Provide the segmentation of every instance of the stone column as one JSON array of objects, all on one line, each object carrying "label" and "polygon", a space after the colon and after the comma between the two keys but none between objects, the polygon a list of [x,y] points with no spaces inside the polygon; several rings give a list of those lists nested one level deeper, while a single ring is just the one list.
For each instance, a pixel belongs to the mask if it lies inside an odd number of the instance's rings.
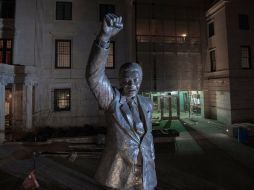
[{"label": "stone column", "polygon": [[25,87],[26,91],[26,106],[25,104],[26,112],[26,127],[27,129],[31,129],[32,127],[32,113],[33,115],[32,111],[33,112],[32,108],[33,108],[32,102],[33,96],[32,97],[33,89],[33,85],[30,83],[29,83],[25,85],[26,89]]},{"label": "stone column", "polygon": [[15,128],[16,126],[16,105],[15,107],[16,103],[16,84],[13,84],[12,87],[12,114],[11,112],[12,116],[12,127]]},{"label": "stone column", "polygon": [[5,139],[5,132],[4,134],[5,128],[5,86],[8,84],[13,83],[14,79],[15,78],[11,75],[7,75],[3,74],[5,75],[0,75],[0,143],[4,141]]},{"label": "stone column", "polygon": [[5,84],[4,84],[0,82],[0,132],[4,131],[5,129]]}]

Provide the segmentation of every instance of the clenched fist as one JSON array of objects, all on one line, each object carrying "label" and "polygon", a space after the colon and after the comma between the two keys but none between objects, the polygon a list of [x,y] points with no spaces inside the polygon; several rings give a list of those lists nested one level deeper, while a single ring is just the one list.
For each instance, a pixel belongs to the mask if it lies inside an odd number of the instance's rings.
[{"label": "clenched fist", "polygon": [[114,36],[123,29],[122,17],[114,14],[107,14],[104,19],[102,25],[101,31],[99,37],[102,40],[106,42],[111,40],[109,39]]}]

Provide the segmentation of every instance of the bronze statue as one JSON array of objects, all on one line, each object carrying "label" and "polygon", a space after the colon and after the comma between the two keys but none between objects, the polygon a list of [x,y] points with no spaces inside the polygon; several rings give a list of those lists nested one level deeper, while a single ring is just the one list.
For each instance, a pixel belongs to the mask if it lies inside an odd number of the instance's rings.
[{"label": "bronze statue", "polygon": [[119,71],[120,89],[112,87],[105,73],[105,67],[109,51],[110,42],[110,38],[118,33],[123,27],[122,18],[112,14],[107,14],[104,19],[101,30],[96,40],[93,45],[88,62],[86,73],[86,77],[89,85],[99,105],[105,112],[106,119],[108,124],[105,148],[99,165],[95,177],[98,182],[104,186],[111,189],[130,190],[153,190],[157,183],[154,160],[155,158],[152,131],[152,125],[151,121],[152,113],[152,104],[149,99],[137,94],[139,90],[142,79],[142,70],[139,64],[135,63],[127,63],[121,66]]}]

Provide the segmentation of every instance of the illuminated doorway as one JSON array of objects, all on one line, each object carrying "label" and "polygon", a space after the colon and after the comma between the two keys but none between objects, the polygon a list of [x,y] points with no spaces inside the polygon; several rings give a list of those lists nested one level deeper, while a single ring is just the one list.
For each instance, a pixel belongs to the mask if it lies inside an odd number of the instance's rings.
[{"label": "illuminated doorway", "polygon": [[166,123],[160,121],[169,121],[178,119],[183,118],[193,118],[202,117],[203,107],[203,100],[202,91],[166,91],[164,92],[145,92],[141,94],[147,97],[148,97],[152,100],[153,104],[153,108],[152,121],[154,125],[160,125],[161,127],[161,123]]},{"label": "illuminated doorway", "polygon": [[179,99],[177,95],[171,95],[163,96],[163,94],[160,98],[161,107],[160,108],[161,115],[161,119],[166,120],[179,119],[180,112],[179,109]]},{"label": "illuminated doorway", "polygon": [[141,94],[147,97],[148,97],[152,100],[153,104],[153,111],[152,118],[153,126],[160,126],[160,128],[166,128],[170,127],[171,122],[167,122],[175,119],[179,119],[180,115],[180,106],[178,92],[176,91],[172,91],[170,92],[151,92],[143,93]]},{"label": "illuminated doorway", "polygon": [[183,118],[189,117],[187,118],[194,117],[201,117],[202,115],[203,107],[202,103],[203,103],[202,95],[202,91],[179,91],[180,107],[180,117]]}]

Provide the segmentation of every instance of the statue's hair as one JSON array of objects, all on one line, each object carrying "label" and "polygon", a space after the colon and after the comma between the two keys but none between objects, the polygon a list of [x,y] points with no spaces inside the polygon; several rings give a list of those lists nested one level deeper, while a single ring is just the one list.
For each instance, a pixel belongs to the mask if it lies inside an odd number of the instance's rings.
[{"label": "statue's hair", "polygon": [[139,74],[142,80],[142,78],[143,74],[141,66],[137,63],[133,62],[128,62],[124,64],[120,67],[119,72],[119,77],[120,79],[125,75],[123,74],[129,71],[137,71]]}]

